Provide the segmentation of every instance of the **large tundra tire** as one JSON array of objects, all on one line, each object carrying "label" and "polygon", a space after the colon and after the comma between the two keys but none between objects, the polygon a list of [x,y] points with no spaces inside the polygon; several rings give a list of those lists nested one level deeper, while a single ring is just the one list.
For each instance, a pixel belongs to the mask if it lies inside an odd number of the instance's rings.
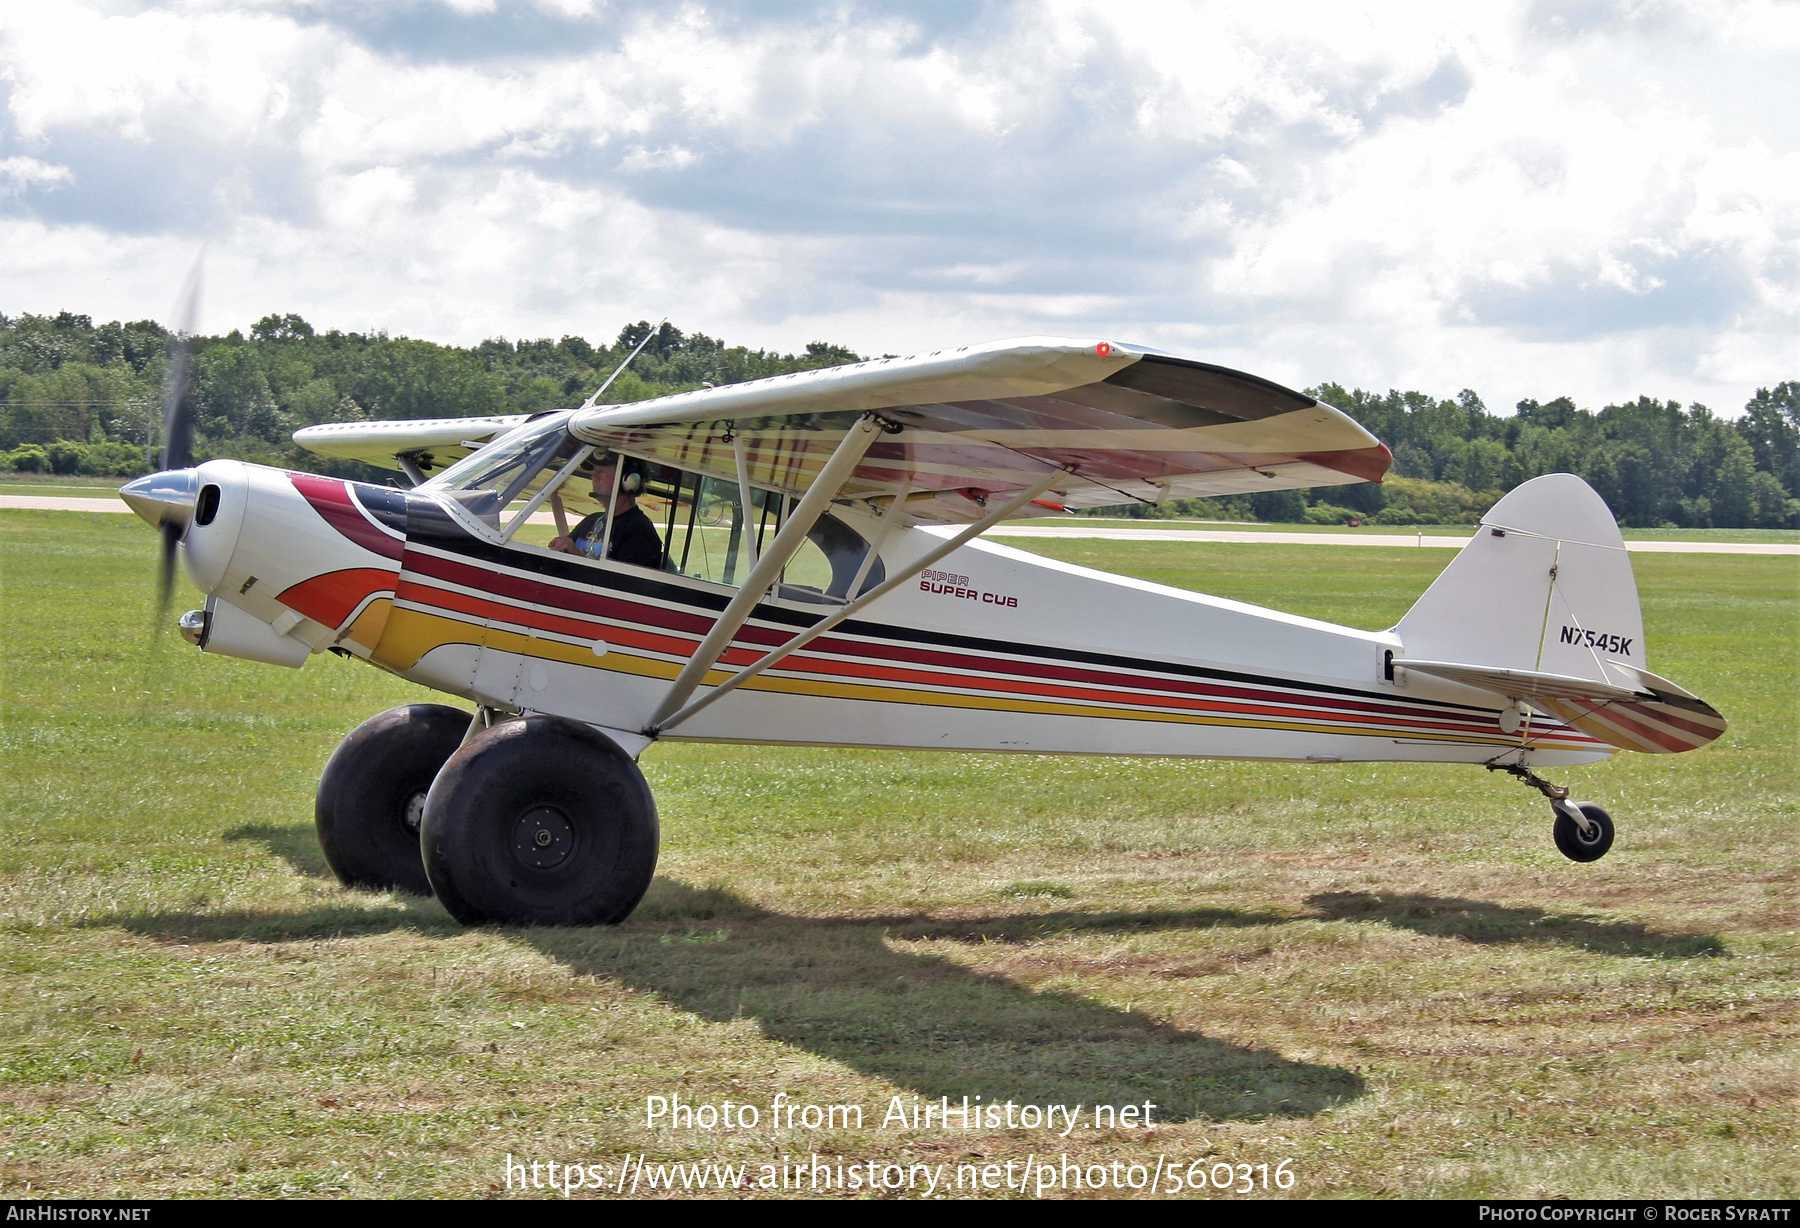
[{"label": "large tundra tire", "polygon": [[659,829],[652,793],[634,761],[611,740],[585,724],[535,715],[494,726],[467,742],[438,773],[427,799],[421,837],[424,866],[435,894],[456,919],[466,924],[583,925],[617,924],[631,914],[650,884],[658,854]]},{"label": "large tundra tire", "polygon": [[322,775],[316,797],[315,820],[323,855],[335,875],[346,885],[429,895],[431,890],[420,853],[419,832],[426,796],[439,770],[461,744],[471,721],[468,713],[444,705],[418,704],[391,709],[367,720],[344,738],[332,755]]}]

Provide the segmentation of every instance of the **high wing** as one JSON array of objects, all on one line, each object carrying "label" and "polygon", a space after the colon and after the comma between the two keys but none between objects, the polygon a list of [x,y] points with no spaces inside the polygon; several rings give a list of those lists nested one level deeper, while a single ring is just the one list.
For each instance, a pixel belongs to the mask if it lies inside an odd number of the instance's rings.
[{"label": "high wing", "polygon": [[1029,338],[786,375],[635,403],[579,410],[570,420],[571,432],[588,443],[731,479],[740,438],[751,481],[781,489],[804,490],[851,427],[867,412],[877,413],[892,433],[868,449],[838,497],[876,500],[908,491],[908,513],[916,520],[963,523],[980,517],[990,498],[1023,491],[1057,470],[1067,471],[1041,500],[1067,509],[1379,480],[1392,462],[1387,448],[1341,411],[1303,394],[1242,372],[1108,341]]},{"label": "high wing", "polygon": [[294,440],[319,455],[361,461],[379,467],[405,471],[417,482],[430,473],[444,468],[527,421],[530,415],[497,416],[331,423],[303,428],[293,433]]},{"label": "high wing", "polygon": [[[580,408],[569,417],[569,431],[586,443],[735,481],[740,447],[749,481],[776,489],[803,493],[853,426],[867,413],[877,413],[890,433],[867,450],[837,494],[840,499],[886,499],[905,491],[911,519],[961,524],[981,518],[991,498],[1013,495],[1060,473],[1039,502],[1069,509],[1381,480],[1392,454],[1366,430],[1333,406],[1252,375],[1139,347],[1098,340],[1027,338],[785,375],[628,404]],[[294,439],[315,452],[406,470],[416,481],[527,419],[515,416],[320,425],[296,432]]]}]

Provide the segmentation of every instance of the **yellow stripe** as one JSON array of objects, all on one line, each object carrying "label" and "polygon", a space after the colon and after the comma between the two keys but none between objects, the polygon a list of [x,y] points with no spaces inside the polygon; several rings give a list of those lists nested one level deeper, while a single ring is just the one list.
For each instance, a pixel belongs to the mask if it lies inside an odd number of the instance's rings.
[{"label": "yellow stripe", "polygon": [[[1062,701],[1043,701],[957,694],[763,675],[744,685],[745,690],[936,707],[1129,720],[1463,744],[1511,745],[1514,739],[1496,732],[1495,736],[1362,727],[1096,706]],[[555,640],[535,638],[497,627],[486,627],[396,607],[381,645],[384,665],[410,657],[410,663],[392,668],[409,668],[433,648],[456,642],[609,672],[671,680],[679,674],[680,664],[640,656],[614,647],[602,660],[586,649]],[[708,673],[706,685],[716,685],[730,675],[730,669],[715,668]],[[390,657],[390,639],[396,641]]]}]

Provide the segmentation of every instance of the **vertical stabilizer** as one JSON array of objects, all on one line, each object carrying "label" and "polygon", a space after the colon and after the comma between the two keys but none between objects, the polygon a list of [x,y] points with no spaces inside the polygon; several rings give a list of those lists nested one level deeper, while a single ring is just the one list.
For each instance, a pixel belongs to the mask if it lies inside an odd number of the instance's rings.
[{"label": "vertical stabilizer", "polygon": [[1636,686],[1633,671],[1646,668],[1642,621],[1633,571],[1620,531],[1604,501],[1582,480],[1567,473],[1535,477],[1509,493],[1489,511],[1474,536],[1395,628],[1404,648],[1401,657],[1561,675],[1631,688]]}]

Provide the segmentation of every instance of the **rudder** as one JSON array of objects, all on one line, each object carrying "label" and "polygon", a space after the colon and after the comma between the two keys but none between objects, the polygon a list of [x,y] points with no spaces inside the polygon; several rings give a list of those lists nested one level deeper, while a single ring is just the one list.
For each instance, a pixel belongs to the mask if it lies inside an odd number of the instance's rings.
[{"label": "rudder", "polygon": [[1642,618],[1633,571],[1619,530],[1605,502],[1579,477],[1553,473],[1530,480],[1503,497],[1483,519],[1475,535],[1395,627],[1408,657],[1564,675],[1617,685],[1631,685],[1626,674],[1607,671],[1606,662],[1616,661],[1639,670],[1646,668]]}]

